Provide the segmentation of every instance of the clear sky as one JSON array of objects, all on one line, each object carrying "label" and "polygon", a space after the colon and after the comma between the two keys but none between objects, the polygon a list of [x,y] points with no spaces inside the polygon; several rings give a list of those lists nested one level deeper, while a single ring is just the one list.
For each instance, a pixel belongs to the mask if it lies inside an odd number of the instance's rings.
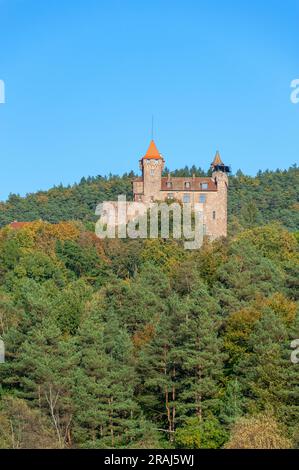
[{"label": "clear sky", "polygon": [[50,0],[0,0],[0,77],[6,84],[6,103],[0,105],[0,199],[5,199],[10,192],[22,195],[60,183],[67,184],[79,181],[82,176],[124,172],[138,169],[138,159],[145,153],[151,137],[151,116],[155,115],[155,140],[170,169],[195,164],[207,168],[218,148],[223,159],[235,171],[240,167],[245,173],[254,174],[260,169],[286,168],[299,160],[299,105],[290,103],[291,81],[299,77],[299,0],[234,0]]}]

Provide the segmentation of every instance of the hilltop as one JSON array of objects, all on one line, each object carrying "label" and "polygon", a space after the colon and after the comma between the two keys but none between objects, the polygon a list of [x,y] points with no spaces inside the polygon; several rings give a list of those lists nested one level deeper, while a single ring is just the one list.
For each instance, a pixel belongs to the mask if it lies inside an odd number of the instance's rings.
[{"label": "hilltop", "polygon": [[[53,223],[70,220],[79,220],[85,223],[96,221],[94,213],[97,204],[102,201],[116,199],[119,194],[125,194],[128,200],[132,200],[132,191],[131,180],[136,175],[132,172],[121,176],[113,175],[82,178],[78,184],[65,187],[61,185],[52,188],[47,191],[40,191],[21,197],[15,194],[11,194],[6,202],[0,202],[0,228],[16,220],[25,221],[43,220]],[[259,171],[255,177],[245,175],[240,171],[229,178],[229,186],[228,205],[230,229],[234,231],[239,228],[246,228],[278,220],[283,226],[292,231],[298,230],[299,224],[299,168],[295,165],[287,170],[265,171]],[[172,172],[173,176],[190,176],[194,174],[198,176],[205,176],[204,170],[194,167],[190,168],[186,167]]]}]

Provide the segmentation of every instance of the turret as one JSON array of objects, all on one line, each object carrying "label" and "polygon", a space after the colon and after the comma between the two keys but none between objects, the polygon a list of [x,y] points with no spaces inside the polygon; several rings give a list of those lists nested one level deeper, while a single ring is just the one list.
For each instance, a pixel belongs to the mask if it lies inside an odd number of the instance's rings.
[{"label": "turret", "polygon": [[211,165],[212,173],[212,177],[217,187],[217,199],[216,204],[214,208],[213,215],[213,222],[216,226],[212,230],[219,236],[227,236],[227,203],[228,181],[228,175],[230,172],[229,166],[225,165],[222,160],[220,156],[219,151],[217,151],[214,159]]},{"label": "turret", "polygon": [[228,174],[230,173],[230,167],[224,164],[221,158],[219,151],[217,150],[216,154],[212,163],[211,162],[212,173],[217,172],[222,172]]},{"label": "turret", "polygon": [[159,152],[154,141],[155,140],[151,140],[149,147],[146,153],[140,161],[140,168],[142,171],[143,180],[144,184],[143,192],[144,196],[144,202],[152,202],[156,200],[159,200],[160,196],[161,184],[162,172],[164,168],[164,160],[162,156]]}]

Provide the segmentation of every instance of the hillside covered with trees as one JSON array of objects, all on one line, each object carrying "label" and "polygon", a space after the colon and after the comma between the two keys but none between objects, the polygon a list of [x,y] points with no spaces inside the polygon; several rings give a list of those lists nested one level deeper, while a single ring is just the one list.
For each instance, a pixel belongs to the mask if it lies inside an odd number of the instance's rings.
[{"label": "hillside covered with trees", "polygon": [[[96,220],[95,213],[95,208],[98,203],[107,200],[115,200],[119,194],[125,194],[128,200],[132,200],[132,191],[131,180],[136,175],[132,172],[121,177],[113,175],[106,177],[101,176],[84,178],[77,184],[68,187],[58,186],[46,191],[29,194],[24,198],[12,193],[6,202],[0,202],[0,228],[16,220],[23,221],[43,220],[53,223],[70,220],[80,220],[84,222],[92,222]],[[236,223],[245,228],[274,221],[279,221],[287,228],[293,231],[299,228],[299,168],[295,165],[287,170],[282,170],[260,172],[254,177],[244,175],[240,170],[229,179],[229,212],[231,225],[236,230]],[[173,171],[172,176],[206,176],[205,172],[200,168],[194,167]],[[165,169],[165,175],[169,171]]]},{"label": "hillside covered with trees", "polygon": [[[173,240],[100,240],[93,234],[94,206],[102,200],[115,198],[119,194],[131,195],[131,175],[89,178],[69,188],[58,187],[22,198],[13,194],[0,207],[0,333],[6,347],[6,362],[0,365],[0,448],[260,448],[299,448],[299,365],[291,362],[291,341],[299,337],[298,290],[298,169],[294,167],[287,171],[265,172],[251,178],[240,173],[230,178],[230,234],[228,238],[205,244],[198,250],[186,251],[181,242]],[[14,220],[34,222],[15,228],[7,225]]]}]

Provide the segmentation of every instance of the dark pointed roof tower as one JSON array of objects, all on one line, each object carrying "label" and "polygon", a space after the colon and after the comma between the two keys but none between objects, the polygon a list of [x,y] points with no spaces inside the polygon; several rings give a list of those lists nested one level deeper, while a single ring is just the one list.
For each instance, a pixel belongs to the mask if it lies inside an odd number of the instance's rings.
[{"label": "dark pointed roof tower", "polygon": [[216,154],[212,163],[212,166],[221,165],[223,165],[222,159],[221,159],[219,151],[217,150]]},{"label": "dark pointed roof tower", "polygon": [[224,164],[221,158],[219,151],[217,150],[216,154],[212,163],[211,164],[212,171],[221,171],[226,173],[230,173],[230,168]]}]

